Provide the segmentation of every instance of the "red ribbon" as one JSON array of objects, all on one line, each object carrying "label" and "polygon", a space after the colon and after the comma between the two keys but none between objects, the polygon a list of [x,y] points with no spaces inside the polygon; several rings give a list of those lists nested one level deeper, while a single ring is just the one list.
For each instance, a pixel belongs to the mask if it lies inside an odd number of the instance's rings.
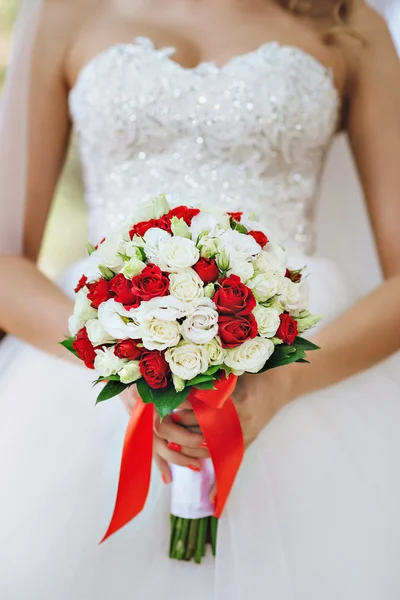
[{"label": "red ribbon", "polygon": [[[188,397],[203,433],[213,463],[217,486],[217,498],[214,516],[220,517],[233,484],[244,454],[244,441],[238,416],[231,397],[238,378],[231,374],[228,378],[223,377],[215,383],[215,390],[193,390]],[[110,524],[102,542],[125,525],[143,510],[148,494],[151,474],[153,438],[153,418],[154,408],[153,404],[146,404],[139,398],[130,418],[124,442],[117,495],[114,511]]]}]

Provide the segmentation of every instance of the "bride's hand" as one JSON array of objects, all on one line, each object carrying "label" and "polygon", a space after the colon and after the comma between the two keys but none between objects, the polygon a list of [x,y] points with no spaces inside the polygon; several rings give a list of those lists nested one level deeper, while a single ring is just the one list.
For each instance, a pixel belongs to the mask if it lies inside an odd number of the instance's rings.
[{"label": "bride's hand", "polygon": [[[165,483],[170,483],[172,479],[169,464],[176,464],[197,471],[201,470],[200,458],[209,458],[209,454],[204,445],[204,439],[198,427],[193,411],[189,410],[190,404],[184,404],[179,412],[164,418],[162,424],[158,415],[155,410],[153,456]],[[133,386],[121,394],[121,398],[129,413],[131,412],[138,398],[137,387]]]},{"label": "bride's hand", "polygon": [[239,377],[237,385],[232,397],[236,407],[241,424],[246,448],[255,440],[264,428],[282,408],[296,397],[294,383],[297,371],[295,365],[290,365],[255,375],[245,374]]}]

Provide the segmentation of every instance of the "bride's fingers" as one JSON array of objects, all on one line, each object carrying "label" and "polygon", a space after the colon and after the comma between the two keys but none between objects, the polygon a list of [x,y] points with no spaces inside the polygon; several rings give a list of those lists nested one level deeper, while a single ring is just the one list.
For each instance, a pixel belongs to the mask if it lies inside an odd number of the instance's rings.
[{"label": "bride's fingers", "polygon": [[195,471],[201,471],[201,464],[199,459],[194,457],[189,457],[184,455],[179,452],[170,450],[166,441],[154,435],[154,452],[165,461],[171,464],[175,464],[180,466],[189,468]]},{"label": "bride's fingers", "polygon": [[183,427],[174,423],[170,417],[165,417],[161,423],[157,418],[154,424],[154,430],[159,437],[179,445],[191,448],[200,449],[203,442],[204,444],[204,439],[202,435],[195,433],[189,431]]},{"label": "bride's fingers", "polygon": [[176,423],[185,427],[198,427],[198,422],[196,416],[192,410],[180,410],[175,412],[171,416],[171,420]]},{"label": "bride's fingers", "polygon": [[171,483],[172,479],[171,471],[167,461],[162,458],[161,456],[156,453],[154,453],[154,460],[160,472],[162,479],[163,480],[165,484],[167,484]]}]

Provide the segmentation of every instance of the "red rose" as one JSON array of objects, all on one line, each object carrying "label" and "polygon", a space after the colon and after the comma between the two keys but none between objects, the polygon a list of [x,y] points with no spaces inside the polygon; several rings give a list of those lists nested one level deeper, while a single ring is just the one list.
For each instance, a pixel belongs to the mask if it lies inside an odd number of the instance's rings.
[{"label": "red rose", "polygon": [[170,233],[172,233],[171,226],[171,219],[167,216],[169,215],[163,215],[163,216],[156,220],[157,225],[156,226],[161,229]]},{"label": "red rose", "polygon": [[301,281],[302,277],[302,276],[301,272],[297,271],[291,271],[288,269],[286,269],[285,277],[290,279],[291,281],[295,283],[299,283]]},{"label": "red rose", "polygon": [[98,309],[99,305],[104,302],[108,301],[112,296],[112,291],[111,293],[109,282],[104,279],[101,279],[89,285],[89,292],[87,296],[90,301],[93,308]]},{"label": "red rose", "polygon": [[110,282],[110,287],[111,291],[115,294],[115,300],[120,303],[131,308],[136,308],[139,306],[140,302],[139,298],[132,292],[132,282],[126,278],[121,272],[113,278]]},{"label": "red rose", "polygon": [[131,239],[136,235],[143,237],[147,231],[151,228],[157,227],[157,221],[154,219],[149,219],[151,220],[140,222],[133,226],[129,233]]},{"label": "red rose", "polygon": [[87,282],[87,278],[84,274],[79,281],[74,291],[77,293],[82,289],[84,288]]},{"label": "red rose", "polygon": [[259,231],[249,231],[248,234],[252,236],[259,245],[263,248],[269,241],[267,237],[263,232]]},{"label": "red rose", "polygon": [[143,269],[142,273],[134,277],[132,281],[132,292],[142,300],[147,301],[155,297],[165,296],[169,294],[169,278],[163,273],[159,267],[153,264],[149,264]]},{"label": "red rose", "polygon": [[241,315],[246,315],[250,313],[256,305],[256,301],[251,290],[243,284],[237,275],[233,275],[223,280],[222,279],[221,287],[216,293],[213,300],[217,307],[218,312],[223,315],[230,315],[234,314]]},{"label": "red rose", "polygon": [[191,225],[192,219],[200,213],[200,210],[196,208],[192,208],[184,206],[179,206],[174,208],[168,212],[166,216],[167,216],[171,221],[172,217],[176,217],[180,219],[183,219],[185,223],[189,226]]},{"label": "red rose", "polygon": [[79,357],[89,369],[94,369],[94,361],[96,357],[95,349],[89,339],[86,328],[85,326],[84,328],[80,329],[76,336],[76,338],[72,345]]},{"label": "red rose", "polygon": [[168,382],[167,378],[170,371],[169,366],[162,352],[156,351],[144,351],[139,364],[141,373],[144,378],[151,388],[158,389],[166,387]]},{"label": "red rose", "polygon": [[130,339],[126,339],[121,341],[117,343],[114,349],[114,353],[118,358],[132,360],[137,360],[142,356],[142,351],[137,345],[138,342]]},{"label": "red rose", "polygon": [[257,323],[253,315],[249,314],[244,316],[239,315],[223,316],[219,317],[218,324],[219,322],[219,334],[223,348],[233,348],[240,345],[248,339],[256,337],[257,333]]},{"label": "red rose", "polygon": [[290,345],[294,342],[298,334],[298,326],[297,321],[292,318],[289,314],[285,313],[280,315],[280,325],[275,335],[284,342]]},{"label": "red rose", "polygon": [[238,222],[240,222],[243,214],[242,212],[227,212],[227,213],[230,217],[232,219]]},{"label": "red rose", "polygon": [[216,262],[214,259],[200,258],[198,262],[193,266],[193,268],[205,284],[211,283],[216,281],[220,275],[218,267]]}]

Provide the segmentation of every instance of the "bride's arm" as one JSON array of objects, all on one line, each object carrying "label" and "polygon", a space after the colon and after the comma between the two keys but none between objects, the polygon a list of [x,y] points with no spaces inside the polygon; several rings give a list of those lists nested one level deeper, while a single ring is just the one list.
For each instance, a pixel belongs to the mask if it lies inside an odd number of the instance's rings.
[{"label": "bride's arm", "polygon": [[[50,281],[39,271],[36,265],[46,220],[56,184],[65,158],[70,128],[67,104],[67,91],[63,75],[63,65],[70,36],[72,13],[67,2],[46,2],[33,51],[29,105],[28,164],[26,214],[24,228],[24,251],[22,256],[0,256],[0,329],[14,334],[32,344],[54,354],[61,354],[62,350],[58,343],[68,331],[67,320],[72,311],[72,302]],[[2,195],[0,201],[11,207],[13,199]]]},{"label": "bride's arm", "polygon": [[350,83],[350,95],[348,119],[348,132],[351,145],[363,186],[385,280],[383,284],[322,331],[315,339],[322,349],[312,355],[312,364],[303,370],[298,367],[296,395],[307,393],[335,383],[367,368],[386,358],[400,348],[400,113],[400,63],[385,23],[370,9],[363,6],[356,12],[354,25],[365,39],[363,47],[355,48],[353,44],[349,54],[354,75]]}]

